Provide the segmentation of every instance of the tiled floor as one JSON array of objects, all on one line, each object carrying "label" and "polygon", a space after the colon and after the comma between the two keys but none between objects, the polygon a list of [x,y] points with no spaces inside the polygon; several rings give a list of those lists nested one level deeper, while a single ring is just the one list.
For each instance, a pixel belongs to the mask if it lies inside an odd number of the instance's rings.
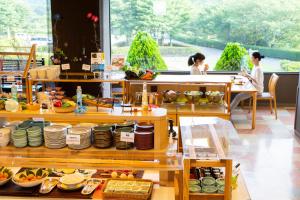
[{"label": "tiled floor", "polygon": [[[232,118],[234,124],[237,129],[243,145],[238,149],[234,150],[235,158],[241,162],[241,167],[247,183],[248,189],[253,200],[300,200],[300,139],[295,136],[293,130],[295,111],[293,108],[279,108],[277,121],[273,115],[271,115],[268,108],[258,107],[257,112],[257,126],[255,130],[250,130],[251,120],[250,122],[251,116],[245,108],[245,110],[239,109],[234,112]],[[240,150],[240,154],[236,152]]]}]

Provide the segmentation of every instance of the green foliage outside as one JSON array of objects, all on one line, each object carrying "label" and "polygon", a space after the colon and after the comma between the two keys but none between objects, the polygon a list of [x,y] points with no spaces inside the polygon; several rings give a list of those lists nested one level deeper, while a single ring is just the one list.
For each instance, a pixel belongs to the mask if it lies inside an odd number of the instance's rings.
[{"label": "green foliage outside", "polygon": [[238,43],[228,43],[225,48],[220,58],[215,67],[215,70],[218,71],[240,71],[241,63],[242,65],[242,60],[244,56],[247,56],[248,64],[248,66],[251,65],[250,59],[248,55],[247,50]]},{"label": "green foliage outside", "polygon": [[135,37],[132,43],[128,53],[127,62],[132,66],[138,68],[160,70],[166,70],[167,68],[166,64],[165,63],[160,54],[159,47],[155,40],[147,33],[145,32],[138,32]]},{"label": "green foliage outside", "polygon": [[[51,11],[48,5],[48,0],[0,0],[0,51],[18,51],[23,50],[18,47],[31,47],[31,37],[40,38],[52,38],[51,29]],[[44,45],[38,44],[37,49],[37,59],[45,58],[46,65],[52,51],[51,45]]]},{"label": "green foliage outside", "polygon": [[284,71],[289,72],[300,72],[300,62],[299,62],[294,61],[282,60],[280,64],[281,64],[281,67]]}]

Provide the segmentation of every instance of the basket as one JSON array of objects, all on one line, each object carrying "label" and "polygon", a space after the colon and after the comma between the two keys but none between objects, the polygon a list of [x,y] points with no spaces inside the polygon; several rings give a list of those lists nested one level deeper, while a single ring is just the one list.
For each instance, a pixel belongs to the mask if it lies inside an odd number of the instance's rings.
[{"label": "basket", "polygon": [[70,113],[75,111],[76,107],[77,106],[73,106],[65,108],[59,107],[53,107],[54,111],[57,113]]},{"label": "basket", "polygon": [[[107,181],[106,181],[102,191],[104,196],[104,198],[115,198],[139,200],[146,200],[150,199],[150,198],[152,191],[153,187],[153,183],[151,180],[137,179],[131,179],[133,180],[127,179],[107,179]],[[109,192],[105,192],[105,190],[109,181],[111,181],[112,180],[129,181],[145,182],[149,182],[151,183],[147,194],[131,193],[125,193]]]}]

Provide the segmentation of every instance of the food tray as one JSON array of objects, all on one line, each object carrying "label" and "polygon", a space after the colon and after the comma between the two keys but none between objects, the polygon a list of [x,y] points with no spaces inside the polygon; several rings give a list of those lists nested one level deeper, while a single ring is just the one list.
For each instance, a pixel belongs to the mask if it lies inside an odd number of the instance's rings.
[{"label": "food tray", "polygon": [[[104,198],[118,198],[134,200],[148,200],[151,196],[151,195],[153,188],[153,183],[151,180],[137,179],[131,179],[133,180],[127,179],[107,179],[107,180],[104,185],[102,190]],[[128,181],[146,182],[150,182],[151,183],[147,194],[131,193],[125,193],[105,192],[107,185],[111,180]]]},{"label": "food tray", "polygon": [[56,113],[70,113],[75,111],[76,107],[77,106],[70,106],[72,107],[63,108],[59,107],[55,107],[53,108]]}]

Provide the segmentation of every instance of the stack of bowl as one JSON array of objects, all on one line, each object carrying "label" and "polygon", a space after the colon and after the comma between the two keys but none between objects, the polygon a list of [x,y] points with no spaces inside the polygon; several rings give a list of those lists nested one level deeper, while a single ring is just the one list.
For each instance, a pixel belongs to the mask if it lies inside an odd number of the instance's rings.
[{"label": "stack of bowl", "polygon": [[103,125],[95,127],[93,131],[93,136],[94,146],[98,148],[107,148],[111,147],[113,143],[112,126],[112,125],[107,124],[103,124]]},{"label": "stack of bowl", "polygon": [[11,129],[9,128],[1,128],[0,131],[0,139],[1,137],[0,143],[0,147],[4,147],[8,145],[10,141]]},{"label": "stack of bowl", "polygon": [[124,127],[126,128],[119,128],[114,131],[114,141],[117,149],[121,150],[125,150],[133,148],[134,144],[135,143],[121,141],[121,133],[124,132],[133,132],[133,128],[129,127]]},{"label": "stack of bowl", "polygon": [[90,128],[82,127],[76,127],[69,129],[68,134],[73,135],[79,135],[80,137],[80,144],[69,144],[68,147],[72,149],[78,150],[87,148],[91,146],[91,130]]},{"label": "stack of bowl", "polygon": [[67,130],[67,126],[59,125],[52,125],[44,128],[44,133],[45,145],[47,148],[56,149],[62,148],[66,146],[66,140]]},{"label": "stack of bowl", "polygon": [[22,130],[21,129],[13,131],[12,136],[13,143],[15,147],[17,147],[21,148],[27,146],[27,134],[26,130]]},{"label": "stack of bowl", "polygon": [[115,129],[124,128],[129,127],[130,128],[134,128],[135,123],[132,121],[126,121],[122,123],[118,123],[115,125]]},{"label": "stack of bowl", "polygon": [[28,138],[29,146],[35,147],[40,146],[44,143],[43,142],[42,129],[38,126],[32,126],[32,127],[27,129]]},{"label": "stack of bowl", "polygon": [[146,150],[153,149],[154,147],[154,128],[153,124],[142,123],[138,123],[135,128],[135,145],[136,149],[142,150]]}]

